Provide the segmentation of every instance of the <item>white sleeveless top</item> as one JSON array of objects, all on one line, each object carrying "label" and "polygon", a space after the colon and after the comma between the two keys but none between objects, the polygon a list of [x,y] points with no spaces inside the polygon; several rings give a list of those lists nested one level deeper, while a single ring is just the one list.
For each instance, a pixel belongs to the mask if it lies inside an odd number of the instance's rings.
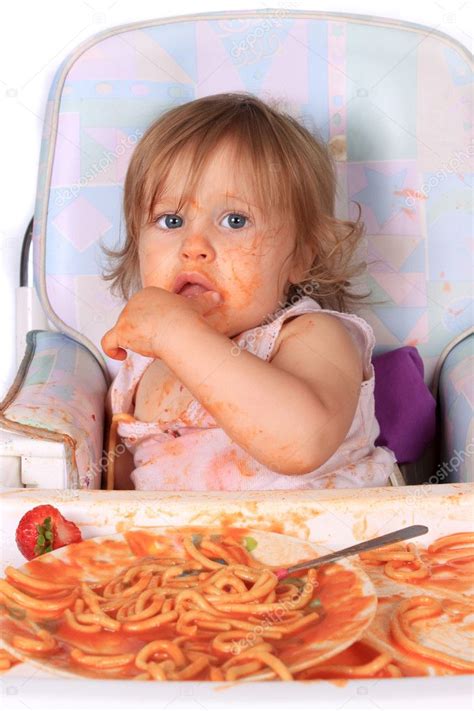
[{"label": "white sleeveless top", "polygon": [[[117,431],[134,458],[134,468],[131,477],[136,490],[228,490],[271,490],[370,487],[385,486],[396,462],[395,454],[388,447],[374,445],[380,431],[374,408],[374,392],[375,376],[371,358],[376,339],[371,326],[360,316],[325,309],[324,313],[329,313],[339,318],[352,335],[362,354],[364,371],[357,408],[350,428],[343,443],[325,463],[313,471],[302,475],[287,475],[275,472],[262,465],[230,438],[195,397],[181,416],[163,426],[158,422],[143,422],[133,417],[133,395],[145,370],[154,359],[129,351],[110,387],[107,396],[111,414],[125,413],[130,415],[129,421],[119,421]],[[297,302],[275,312],[276,316],[270,322],[245,331],[232,338],[236,345],[267,361],[271,358],[278,335],[285,320],[300,314],[321,311],[321,306],[309,296],[303,296]]]}]

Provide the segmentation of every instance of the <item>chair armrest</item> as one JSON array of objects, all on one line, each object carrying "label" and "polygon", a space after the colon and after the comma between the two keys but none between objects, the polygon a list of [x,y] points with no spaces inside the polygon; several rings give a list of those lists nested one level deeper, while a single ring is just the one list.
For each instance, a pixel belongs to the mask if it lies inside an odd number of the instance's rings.
[{"label": "chair armrest", "polygon": [[26,351],[14,382],[0,406],[0,428],[25,435],[36,440],[49,440],[63,443],[66,449],[67,480],[70,488],[101,488],[104,421],[104,407],[107,385],[102,369],[95,357],[85,346],[60,332],[34,330],[28,332]]},{"label": "chair armrest", "polygon": [[473,438],[474,424],[474,334],[470,334],[451,349],[441,367],[439,378],[439,391],[441,442],[440,448],[441,460],[438,466],[436,474],[440,483],[467,482],[474,480],[473,469],[474,442]]}]

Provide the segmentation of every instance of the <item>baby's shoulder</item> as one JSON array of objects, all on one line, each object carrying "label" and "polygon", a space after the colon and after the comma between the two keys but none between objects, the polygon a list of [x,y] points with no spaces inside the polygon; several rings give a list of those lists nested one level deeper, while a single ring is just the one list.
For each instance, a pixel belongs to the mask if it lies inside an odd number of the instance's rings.
[{"label": "baby's shoulder", "polygon": [[308,312],[291,316],[282,323],[275,345],[273,353],[273,358],[277,353],[279,347],[290,337],[296,335],[300,336],[309,331],[321,333],[321,328],[338,331],[344,329],[338,317],[321,310],[319,311]]},{"label": "baby's shoulder", "polygon": [[297,353],[299,358],[306,356],[316,366],[316,361],[327,358],[334,366],[352,374],[356,379],[363,374],[363,360],[361,352],[351,335],[345,320],[336,314],[319,310],[313,312],[298,314],[286,320],[282,326],[271,359],[275,365],[290,358],[293,350]]}]

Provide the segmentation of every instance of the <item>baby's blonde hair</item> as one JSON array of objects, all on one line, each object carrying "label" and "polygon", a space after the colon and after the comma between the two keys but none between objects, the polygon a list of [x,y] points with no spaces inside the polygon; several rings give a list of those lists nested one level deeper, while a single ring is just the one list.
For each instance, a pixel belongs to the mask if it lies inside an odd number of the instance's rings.
[{"label": "baby's blonde hair", "polygon": [[[354,294],[349,291],[350,279],[366,270],[367,262],[351,263],[364,231],[364,226],[360,219],[361,209],[356,221],[337,219],[334,214],[337,183],[335,167],[329,150],[325,143],[287,113],[280,111],[246,91],[206,96],[170,109],[150,126],[135,149],[126,176],[124,190],[124,209],[126,225],[126,241],[122,249],[112,250],[102,247],[114,264],[102,278],[112,281],[111,290],[126,300],[141,287],[138,256],[138,242],[145,215],[148,222],[153,219],[153,208],[163,189],[173,164],[183,151],[191,150],[191,171],[186,185],[194,189],[209,156],[222,140],[234,140],[238,161],[247,161],[254,179],[255,194],[262,209],[277,210],[286,218],[288,226],[294,230],[294,248],[289,257],[304,269],[302,279],[296,284],[291,284],[286,295],[287,304],[305,294],[316,300],[322,308],[349,311],[349,303],[364,299],[368,294]],[[312,254],[311,263],[307,262],[307,254]],[[239,176],[239,167],[235,166],[235,174]]]}]

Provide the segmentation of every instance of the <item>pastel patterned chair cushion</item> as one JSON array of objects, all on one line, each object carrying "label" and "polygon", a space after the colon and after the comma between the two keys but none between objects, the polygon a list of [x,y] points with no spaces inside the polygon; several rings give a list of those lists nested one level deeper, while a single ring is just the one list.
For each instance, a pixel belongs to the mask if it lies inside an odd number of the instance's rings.
[{"label": "pastel patterned chair cushion", "polygon": [[415,347],[407,346],[373,357],[372,362],[375,372],[375,411],[381,432],[375,444],[389,447],[395,454],[399,463],[414,462],[422,456],[425,449],[434,438],[436,429],[436,401],[424,381],[424,370],[423,361]]},{"label": "pastel patterned chair cushion", "polygon": [[439,384],[439,401],[442,433],[441,442],[441,461],[431,483],[474,482],[474,333],[467,336],[454,347],[448,354],[441,368]]},{"label": "pastel patterned chair cushion", "polygon": [[63,442],[66,452],[64,488],[100,488],[101,484],[104,417],[104,407],[106,392],[106,382],[99,363],[86,347],[63,334],[50,331],[33,330],[28,332],[26,352],[15,380],[0,407],[0,427],[37,439]]},{"label": "pastel patterned chair cushion", "polygon": [[428,27],[371,17],[272,8],[230,11],[151,20],[109,29],[78,46],[58,69],[50,93],[45,121],[34,222],[35,281],[45,313],[57,329],[84,343],[96,356],[109,377],[115,374],[119,362],[106,358],[100,348],[100,337],[114,322],[123,305],[110,297],[109,284],[100,278],[105,262],[100,245],[122,246],[126,235],[122,207],[124,175],[135,145],[150,123],[168,109],[200,97],[228,91],[247,91],[276,104],[330,144],[336,160],[338,184],[337,214],[341,219],[356,218],[360,204],[367,234],[358,257],[368,263],[367,273],[360,277],[360,291],[371,292],[370,303],[357,311],[373,328],[376,338],[375,355],[405,346],[415,346],[423,360],[425,381],[429,384],[440,353],[451,340],[472,324],[472,255],[470,206],[473,152],[470,148],[472,74],[468,52],[456,41]]}]

